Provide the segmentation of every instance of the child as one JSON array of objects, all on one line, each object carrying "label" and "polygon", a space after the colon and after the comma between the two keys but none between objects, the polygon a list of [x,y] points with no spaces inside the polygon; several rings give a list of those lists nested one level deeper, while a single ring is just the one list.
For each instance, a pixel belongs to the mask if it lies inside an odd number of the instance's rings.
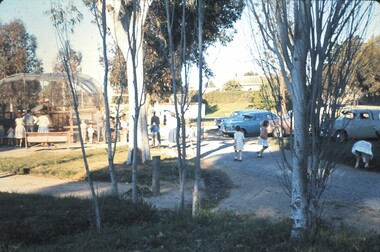
[{"label": "child", "polygon": [[352,148],[352,152],[356,157],[356,161],[355,168],[359,168],[360,162],[361,158],[365,164],[364,168],[369,168],[369,160],[373,158],[372,149],[372,145],[370,142],[364,141],[362,140],[355,143]]},{"label": "child", "polygon": [[197,140],[197,130],[194,124],[190,124],[190,127],[188,136],[190,143],[190,147],[192,150],[194,157],[196,154],[196,150],[195,152]]},{"label": "child", "polygon": [[15,131],[13,127],[11,125],[7,132],[8,144],[9,145],[14,145],[14,133]]},{"label": "child", "polygon": [[87,131],[90,145],[91,144],[93,144],[93,136],[95,131],[93,127],[93,124],[91,123],[89,123],[89,125],[87,129]]},{"label": "child", "polygon": [[239,154],[239,160],[241,163],[242,159],[242,153],[244,145],[245,137],[244,139],[244,134],[241,130],[240,126],[237,125],[235,128],[234,139],[234,150],[235,154],[234,161],[237,161],[238,159],[238,152]]},{"label": "child", "polygon": [[150,130],[152,134],[152,138],[153,142],[152,147],[155,147],[156,145],[156,141],[159,129],[159,128],[156,124],[154,121],[150,129]]},{"label": "child", "polygon": [[258,152],[257,153],[257,157],[262,158],[262,155],[265,149],[266,149],[269,147],[268,142],[268,134],[267,127],[269,126],[269,122],[268,120],[264,120],[260,129],[260,135],[258,139],[258,144],[262,146],[262,149]]},{"label": "child", "polygon": [[86,143],[86,139],[87,127],[88,127],[85,121],[83,120],[81,120],[81,125],[80,123],[81,130],[81,134],[83,143]]},{"label": "child", "polygon": [[3,139],[5,135],[5,130],[3,125],[0,125],[0,145],[3,145]]}]

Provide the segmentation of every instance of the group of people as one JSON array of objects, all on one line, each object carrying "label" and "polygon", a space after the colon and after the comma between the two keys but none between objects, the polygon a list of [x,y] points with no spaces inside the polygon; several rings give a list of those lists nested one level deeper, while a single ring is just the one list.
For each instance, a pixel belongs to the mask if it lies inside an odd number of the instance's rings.
[{"label": "group of people", "polygon": [[[373,158],[372,149],[372,143],[362,140],[360,140],[354,144],[352,148],[352,152],[355,156],[356,162],[354,168],[360,168],[362,161],[364,165],[364,168],[369,169],[369,161]],[[235,126],[234,143],[234,154],[235,152],[234,159],[236,161],[242,161],[243,151],[245,140],[244,134],[239,126]],[[261,149],[257,153],[257,157],[262,158],[263,156],[263,152],[269,147],[268,140],[268,131],[267,129],[269,125],[269,120],[264,120],[260,129],[260,135],[258,139],[258,144],[261,145]]]},{"label": "group of people", "polygon": [[3,144],[3,138],[5,135],[8,140],[8,145],[12,146],[13,145],[17,146],[22,147],[26,132],[34,132],[37,125],[37,132],[49,132],[50,119],[46,113],[42,112],[38,117],[33,114],[31,110],[27,110],[25,114],[19,113],[18,114],[14,124],[10,126],[6,133],[3,125],[0,125],[0,136],[1,140],[0,144]]},{"label": "group of people", "polygon": [[[81,127],[81,135],[83,142],[87,142],[86,140],[88,139],[88,143],[93,144],[94,142],[94,136],[96,136],[97,143],[107,143],[106,126],[106,117],[100,106],[96,106],[96,111],[93,115],[93,119],[94,123],[92,121],[88,122],[81,120],[80,129]],[[110,117],[110,125],[111,135],[112,141],[116,141],[116,139],[120,140],[123,142],[129,142],[129,135],[128,122],[125,114],[123,114],[117,123],[116,118]],[[120,135],[117,135],[116,130],[119,130]]]}]

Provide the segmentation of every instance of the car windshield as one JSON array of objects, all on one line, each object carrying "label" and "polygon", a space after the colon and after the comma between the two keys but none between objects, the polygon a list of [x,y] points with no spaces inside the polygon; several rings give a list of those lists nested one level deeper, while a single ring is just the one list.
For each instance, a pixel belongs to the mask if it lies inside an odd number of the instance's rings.
[{"label": "car windshield", "polygon": [[230,116],[230,118],[236,117],[240,115],[240,112],[238,111],[233,111]]}]

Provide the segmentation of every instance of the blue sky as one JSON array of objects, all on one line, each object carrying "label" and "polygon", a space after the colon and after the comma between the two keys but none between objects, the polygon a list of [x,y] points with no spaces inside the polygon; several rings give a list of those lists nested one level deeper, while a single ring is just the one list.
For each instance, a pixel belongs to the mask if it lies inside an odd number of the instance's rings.
[{"label": "blue sky", "polygon": [[[43,61],[45,72],[50,72],[58,51],[55,34],[49,18],[43,13],[50,8],[50,0],[4,0],[0,5],[0,22],[7,23],[18,18],[23,21],[29,33],[35,35],[38,43],[37,56]],[[209,65],[215,74],[214,82],[218,87],[235,76],[239,76],[250,71],[257,72],[254,68],[252,61],[252,57],[247,47],[247,43],[250,39],[248,34],[249,28],[243,18],[243,20],[237,22],[235,26],[238,30],[233,41],[225,47],[218,45],[209,49],[207,53],[206,59]],[[102,74],[103,70],[98,63],[98,59],[100,54],[101,42],[97,27],[91,23],[91,16],[83,5],[81,0],[77,0],[78,8],[85,14],[85,18],[76,29],[73,38],[72,45],[75,50],[81,51],[83,56],[82,67],[82,72],[101,82],[103,78]],[[369,30],[369,35],[376,35],[380,34],[380,30],[377,26],[380,22],[380,5],[376,3],[375,20]],[[197,73],[191,81],[196,82]]]}]

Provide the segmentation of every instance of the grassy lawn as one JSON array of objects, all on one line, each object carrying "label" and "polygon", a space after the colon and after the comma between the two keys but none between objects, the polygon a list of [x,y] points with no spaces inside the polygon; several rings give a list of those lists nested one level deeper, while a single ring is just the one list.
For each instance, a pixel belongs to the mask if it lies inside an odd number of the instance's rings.
[{"label": "grassy lawn", "polygon": [[[73,180],[86,180],[86,173],[81,151],[79,150],[64,152],[52,152],[48,150],[47,151],[37,152],[25,158],[13,157],[0,157],[0,172],[19,174],[23,174],[27,171],[28,173],[33,175]],[[108,156],[107,151],[102,147],[97,149],[91,149],[86,151],[92,179],[95,181],[110,182],[108,167]],[[114,161],[114,169],[119,182],[130,182],[131,178],[131,169],[125,165],[128,153],[126,145],[117,148]],[[160,179],[168,181],[177,180],[177,176],[173,176],[173,170],[176,165],[177,161],[176,157],[169,156],[158,148],[151,151],[151,156],[159,155],[161,158],[161,170]],[[139,165],[138,181],[142,184],[150,185],[151,181],[151,162],[146,162],[148,163]],[[190,161],[189,166],[193,168],[193,161]]]},{"label": "grassy lawn", "polygon": [[192,218],[190,208],[182,213],[175,211],[159,211],[148,204],[140,203],[133,205],[129,200],[120,200],[112,197],[100,198],[102,217],[102,230],[96,231],[93,227],[93,221],[90,216],[91,210],[91,204],[89,200],[82,200],[70,197],[58,199],[48,196],[7,193],[0,193],[0,235],[0,246],[3,251],[339,251],[378,251],[380,244],[379,235],[369,234],[361,234],[345,227],[331,228],[327,225],[322,225],[312,243],[292,247],[287,243],[291,226],[290,220],[286,220],[275,223],[262,219],[241,217],[229,212],[214,213],[207,210],[202,211],[199,216]]}]

